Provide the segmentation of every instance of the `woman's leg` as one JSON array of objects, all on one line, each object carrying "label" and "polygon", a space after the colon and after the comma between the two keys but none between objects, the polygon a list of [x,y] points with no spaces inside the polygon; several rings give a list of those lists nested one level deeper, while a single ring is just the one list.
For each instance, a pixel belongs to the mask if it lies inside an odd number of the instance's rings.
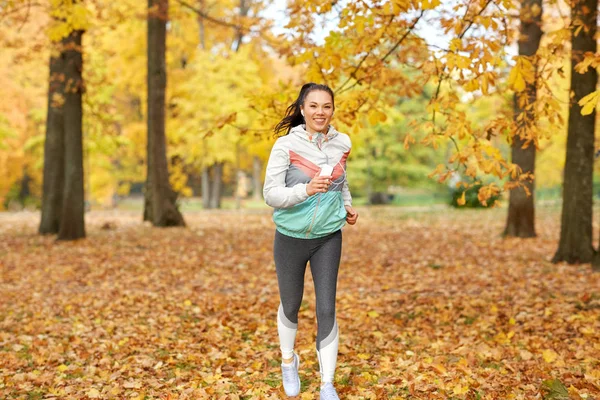
[{"label": "woman's leg", "polygon": [[277,321],[281,352],[284,359],[289,359],[293,357],[293,353],[298,323],[298,312],[302,301],[304,285],[304,278],[306,267],[309,257],[308,240],[293,238],[286,236],[276,231],[274,243],[274,257],[276,268],[280,297],[280,305],[278,311]]},{"label": "woman's leg", "polygon": [[317,340],[317,352],[319,360],[322,383],[333,382],[337,359],[339,335],[335,311],[337,279],[341,255],[342,241],[342,235],[339,231],[327,237],[313,249],[313,253],[310,259],[311,271],[315,287],[316,299],[316,310],[318,327]]}]

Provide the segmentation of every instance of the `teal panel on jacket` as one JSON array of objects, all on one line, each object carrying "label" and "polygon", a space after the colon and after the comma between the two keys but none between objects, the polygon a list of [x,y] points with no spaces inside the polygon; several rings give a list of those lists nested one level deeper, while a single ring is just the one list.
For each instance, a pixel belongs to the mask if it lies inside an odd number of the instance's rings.
[{"label": "teal panel on jacket", "polygon": [[327,191],[329,192],[319,194],[320,200],[317,208],[316,209],[316,215],[309,233],[309,237],[320,237],[328,235],[340,229],[345,225],[346,213],[343,203],[342,196],[340,191]]},{"label": "teal panel on jacket", "polygon": [[346,212],[343,203],[341,192],[337,191],[332,191],[311,196],[303,202],[293,207],[284,209],[276,209],[273,215],[273,219],[279,231],[288,236],[299,238],[313,238],[322,237],[337,231],[345,225]]}]

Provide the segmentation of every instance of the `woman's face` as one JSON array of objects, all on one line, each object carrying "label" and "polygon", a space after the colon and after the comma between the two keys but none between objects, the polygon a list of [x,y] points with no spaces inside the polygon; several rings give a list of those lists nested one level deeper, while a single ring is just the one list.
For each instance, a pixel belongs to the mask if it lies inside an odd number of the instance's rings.
[{"label": "woman's face", "polygon": [[304,112],[304,117],[306,124],[306,130],[310,133],[322,132],[326,134],[334,111],[333,100],[331,96],[327,91],[316,90],[308,93],[301,108]]}]

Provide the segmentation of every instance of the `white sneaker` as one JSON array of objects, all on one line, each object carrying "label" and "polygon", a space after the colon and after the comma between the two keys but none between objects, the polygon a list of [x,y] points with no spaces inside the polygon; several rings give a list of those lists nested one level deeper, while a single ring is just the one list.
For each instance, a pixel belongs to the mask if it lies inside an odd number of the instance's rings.
[{"label": "white sneaker", "polygon": [[290,363],[281,363],[282,371],[282,379],[285,392],[287,396],[297,396],[300,391],[300,380],[298,372],[300,361],[299,356],[294,352],[294,360]]},{"label": "white sneaker", "polygon": [[321,387],[320,394],[320,400],[339,400],[339,398],[335,389],[332,383],[331,382],[327,382],[326,384]]}]

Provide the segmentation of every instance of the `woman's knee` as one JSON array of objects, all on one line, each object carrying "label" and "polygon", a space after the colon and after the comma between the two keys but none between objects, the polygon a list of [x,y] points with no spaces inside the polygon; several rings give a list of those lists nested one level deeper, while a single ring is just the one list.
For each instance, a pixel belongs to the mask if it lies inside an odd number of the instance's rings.
[{"label": "woman's knee", "polygon": [[335,307],[320,307],[317,311],[317,319],[319,323],[324,322],[322,323],[327,323],[327,322],[331,323],[336,320],[335,319]]},{"label": "woman's knee", "polygon": [[286,318],[291,321],[295,323],[297,323],[299,310],[301,305],[301,301],[299,302],[290,302],[282,303],[282,307],[281,307]]}]

